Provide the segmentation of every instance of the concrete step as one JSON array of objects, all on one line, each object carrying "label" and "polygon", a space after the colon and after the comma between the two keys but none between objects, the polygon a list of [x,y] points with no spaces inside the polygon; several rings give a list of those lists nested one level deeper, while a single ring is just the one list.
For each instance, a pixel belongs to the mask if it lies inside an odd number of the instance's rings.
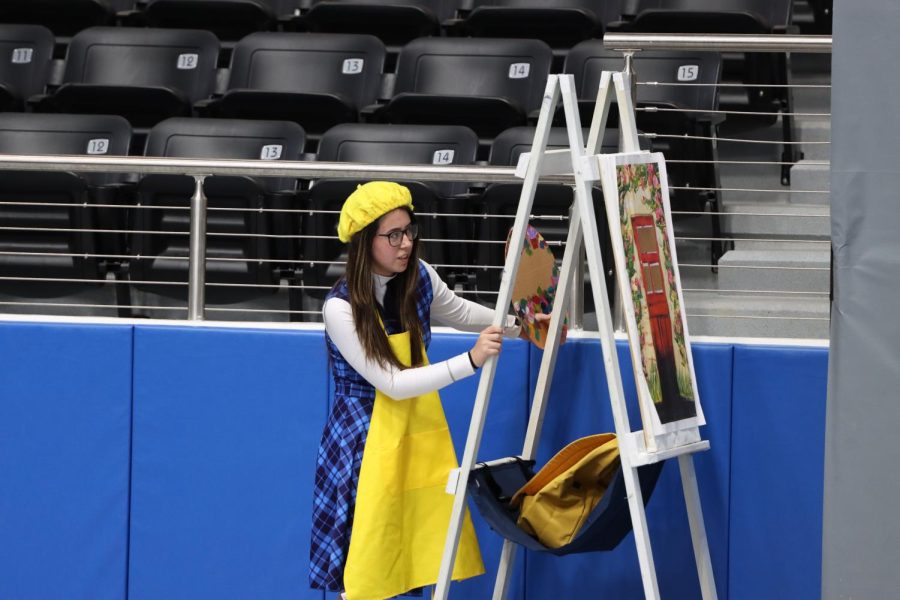
[{"label": "concrete step", "polygon": [[727,252],[719,261],[718,287],[719,291],[736,290],[748,290],[770,292],[803,292],[828,293],[830,283],[830,253],[827,249],[757,250],[738,249]]},{"label": "concrete step", "polygon": [[830,205],[830,200],[830,173],[830,165],[823,164],[819,161],[814,161],[805,159],[798,162],[791,167],[791,183],[790,202],[796,204]]},{"label": "concrete step", "polygon": [[821,142],[830,142],[831,136],[831,131],[830,120],[824,119],[806,119],[802,120],[798,120],[796,124],[797,135],[802,142],[801,147],[804,154],[804,158],[808,160],[829,160],[830,156],[830,145]]},{"label": "concrete step", "polygon": [[757,201],[729,202],[725,204],[725,230],[732,237],[739,237],[774,239],[782,238],[825,239],[830,238],[830,217],[829,206],[816,204],[800,205],[790,203],[784,200],[774,201],[761,198]]},{"label": "concrete step", "polygon": [[[705,288],[716,287],[717,273],[712,270],[710,246],[708,241],[684,240],[676,240],[676,256],[679,266],[679,271],[683,288]],[[702,236],[709,235],[699,231],[696,235]]]},{"label": "concrete step", "polygon": [[721,169],[720,174],[721,183],[724,190],[721,195],[722,202],[726,205],[739,202],[754,203],[760,202],[765,203],[780,202],[787,203],[790,199],[790,187],[782,186],[780,180],[780,167],[769,165],[755,165],[751,167],[735,167],[730,164],[728,169]]},{"label": "concrete step", "polygon": [[694,336],[751,337],[819,339],[827,339],[829,334],[829,318],[830,304],[827,297],[812,296],[745,295],[737,296],[732,294],[685,292],[685,309],[688,316],[689,333]]}]

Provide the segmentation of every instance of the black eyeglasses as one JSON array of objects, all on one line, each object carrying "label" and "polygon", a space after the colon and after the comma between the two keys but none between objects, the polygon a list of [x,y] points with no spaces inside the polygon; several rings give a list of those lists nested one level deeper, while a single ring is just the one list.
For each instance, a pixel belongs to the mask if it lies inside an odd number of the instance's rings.
[{"label": "black eyeglasses", "polygon": [[375,234],[381,237],[386,237],[391,247],[398,247],[401,245],[404,234],[412,241],[416,240],[418,233],[418,225],[415,223],[410,223],[406,228],[393,230],[384,234]]}]

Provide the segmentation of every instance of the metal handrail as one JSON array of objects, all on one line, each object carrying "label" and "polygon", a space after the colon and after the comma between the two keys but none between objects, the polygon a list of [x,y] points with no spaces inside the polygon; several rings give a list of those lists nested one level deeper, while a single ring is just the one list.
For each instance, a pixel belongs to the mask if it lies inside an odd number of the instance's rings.
[{"label": "metal handrail", "polygon": [[[21,155],[0,154],[0,170],[103,172],[108,173],[171,174],[194,176],[231,175],[266,177],[292,177],[304,179],[335,178],[364,179],[414,179],[420,181],[465,181],[491,183],[522,182],[515,174],[515,167],[478,166],[392,165],[312,161],[224,160],[109,156]],[[574,178],[570,175],[541,176],[542,182],[574,185]]]},{"label": "metal handrail", "polygon": [[791,35],[771,34],[767,35],[747,34],[672,34],[607,32],[603,39],[605,49],[627,52],[647,50],[676,50],[730,52],[773,52],[832,53],[832,36],[824,35]]},{"label": "metal handrail", "polygon": [[[203,178],[215,175],[230,175],[268,177],[290,177],[304,179],[335,178],[366,179],[413,179],[421,181],[462,181],[490,183],[504,182],[520,182],[513,167],[408,165],[386,165],[309,161],[227,160],[111,156],[35,155],[0,155],[0,170],[67,172],[88,172],[185,175],[195,178],[195,190],[191,200],[190,262],[188,288],[188,319],[193,320],[204,320],[204,304],[207,205],[203,189]],[[543,182],[574,185],[574,178],[570,175],[541,176]]]}]

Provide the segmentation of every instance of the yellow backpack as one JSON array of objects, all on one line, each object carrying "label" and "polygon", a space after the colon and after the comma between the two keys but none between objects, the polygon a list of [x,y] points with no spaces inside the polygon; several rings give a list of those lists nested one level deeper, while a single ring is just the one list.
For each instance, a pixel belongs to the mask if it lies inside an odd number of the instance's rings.
[{"label": "yellow backpack", "polygon": [[521,508],[517,525],[550,548],[559,548],[569,543],[578,532],[604,494],[619,466],[619,450],[615,434],[605,433],[581,438],[571,443],[561,450],[523,487],[513,497],[510,504],[511,508]]}]

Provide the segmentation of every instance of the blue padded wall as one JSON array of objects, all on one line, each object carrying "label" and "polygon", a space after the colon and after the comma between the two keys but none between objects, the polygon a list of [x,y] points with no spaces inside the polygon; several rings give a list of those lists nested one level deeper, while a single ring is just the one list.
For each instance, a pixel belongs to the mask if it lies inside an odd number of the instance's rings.
[{"label": "blue padded wall", "polygon": [[[479,453],[478,460],[490,460],[521,453],[527,421],[527,412],[529,352],[526,343],[521,340],[504,340]],[[454,582],[450,590],[450,598],[462,600],[491,598],[503,539],[490,530],[470,502],[470,508],[486,569],[486,575],[461,582]],[[462,458],[481,372],[441,390],[440,394],[453,438],[458,460]],[[476,340],[476,335],[436,334],[429,351],[430,361],[437,362],[469,350]],[[508,596],[508,600],[524,600],[523,564],[519,564],[514,572]]]},{"label": "blue padded wall", "polygon": [[131,396],[132,332],[131,326],[48,325],[29,323],[4,323],[0,325],[0,497],[0,598],[14,600],[117,600],[126,598],[129,459]]},{"label": "blue padded wall", "polygon": [[[700,396],[708,423],[702,433],[711,443],[713,451],[694,455],[717,587],[721,598],[726,598],[727,583],[729,464],[731,437],[731,391],[732,347],[728,345],[693,344],[693,349]],[[542,465],[556,452],[575,438],[614,429],[599,340],[577,339],[565,343],[558,359],[538,455],[538,466]],[[615,550],[605,553],[592,553],[560,557],[528,551],[527,600],[548,600],[558,597],[591,597],[599,594],[612,598],[642,598],[643,594],[633,535],[629,534]],[[668,598],[699,598],[699,590],[677,461],[669,461],[664,468],[656,489],[647,506],[647,516],[660,588]],[[640,429],[633,373],[627,346],[622,342],[617,347],[632,430]],[[532,353],[532,377],[536,380],[541,354],[536,349]]]},{"label": "blue padded wall", "polygon": [[827,360],[827,349],[736,346],[735,350],[731,504],[731,538],[729,598],[733,600],[781,599],[800,600],[820,598],[825,409]]},{"label": "blue padded wall", "polygon": [[307,581],[311,506],[316,452],[326,414],[326,362],[322,332],[225,330],[188,328],[136,327],[135,334],[133,492],[129,600],[228,599],[322,599],[323,593],[310,590]]},{"label": "blue padded wall", "polygon": [[[321,331],[222,329],[191,327],[1,323],[0,356],[4,369],[0,384],[0,599],[26,600],[250,598],[324,600],[324,594],[308,589],[307,570],[312,485],[317,445],[328,409],[330,384]],[[827,349],[694,344],[694,357],[712,450],[695,456],[719,597],[735,600],[819,598],[823,461]],[[520,552],[510,597],[514,600],[554,600],[558,597],[643,597],[632,536],[612,552],[560,557]],[[613,429],[598,340],[573,338],[561,350],[538,458],[540,464],[574,438]],[[482,461],[520,452],[541,352],[517,340],[505,342],[479,456]],[[647,508],[661,592],[668,598],[699,598],[677,463],[670,462]],[[478,380],[475,376],[445,388],[441,393],[458,454],[462,454]],[[490,597],[501,541],[473,511],[488,575],[452,586],[450,595],[457,600]],[[475,336],[436,334],[429,354],[435,362],[470,348]],[[638,425],[630,360],[624,344],[618,347],[633,428]]]}]

